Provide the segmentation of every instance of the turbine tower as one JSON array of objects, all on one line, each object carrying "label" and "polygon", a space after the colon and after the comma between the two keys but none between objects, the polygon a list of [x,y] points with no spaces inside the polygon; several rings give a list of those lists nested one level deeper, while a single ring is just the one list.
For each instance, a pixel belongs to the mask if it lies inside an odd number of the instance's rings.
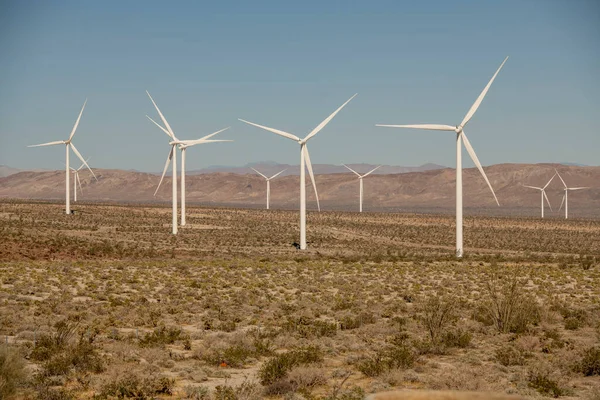
[{"label": "turbine tower", "polygon": [[564,193],[559,210],[559,212],[562,208],[563,204],[565,205],[565,219],[568,219],[568,191],[571,190],[576,190],[589,189],[589,187],[579,187],[571,188],[567,187],[566,183],[565,182],[556,169],[555,168],[556,173],[559,177],[564,187]]},{"label": "turbine tower", "polygon": [[309,173],[315,193],[319,212],[320,208],[317,190],[313,172],[312,166],[307,148],[307,141],[320,131],[334,118],[336,114],[354,98],[358,94],[355,94],[315,128],[303,139],[301,139],[295,135],[284,131],[260,125],[242,119],[238,119],[243,122],[266,130],[295,141],[300,145],[300,249],[305,251],[306,247],[306,195],[305,168]]},{"label": "turbine tower", "polygon": [[71,214],[70,203],[70,177],[69,154],[70,147],[76,155],[90,171],[97,181],[97,178],[75,146],[73,145],[72,140],[80,121],[83,112],[87,103],[87,99],[86,99],[81,110],[73,128],[67,140],[50,142],[41,144],[27,146],[30,147],[35,147],[57,145],[62,144],[66,145],[66,159],[65,163],[66,169],[66,177],[65,196],[66,194],[65,212],[67,215]]},{"label": "turbine tower", "polygon": [[456,257],[463,257],[463,220],[462,216],[463,212],[462,191],[462,142],[464,141],[465,147],[471,158],[477,167],[491,190],[498,207],[499,203],[491,185],[463,129],[471,119],[479,107],[493,82],[508,58],[507,56],[498,69],[459,125],[455,126],[435,124],[397,125],[387,125],[377,124],[376,126],[384,127],[405,128],[448,131],[455,132],[456,136]]},{"label": "turbine tower", "polygon": [[544,218],[544,199],[545,199],[549,206],[552,212],[552,208],[547,196],[545,190],[549,185],[556,175],[555,173],[550,179],[544,187],[537,187],[525,185],[522,185],[525,187],[540,190],[541,194],[541,218]]},{"label": "turbine tower", "polygon": [[185,170],[186,148],[199,144],[222,142],[231,142],[234,140],[209,140],[209,138],[213,136],[230,128],[231,127],[227,127],[204,137],[200,139],[194,140],[183,140],[179,146],[179,148],[181,151],[182,158],[181,175],[181,225],[184,226],[186,225],[186,213]]},{"label": "turbine tower", "polygon": [[357,175],[358,178],[360,183],[359,188],[360,186],[360,191],[359,212],[363,213],[362,212],[363,208],[363,178],[367,176],[382,166],[380,165],[378,166],[367,173],[363,175],[361,175],[357,172],[345,164],[342,165]]},{"label": "turbine tower", "polygon": [[287,170],[285,169],[270,177],[270,178],[266,176],[257,170],[251,167],[251,169],[263,177],[264,177],[267,183],[267,187],[266,206],[266,210],[270,209],[270,181],[285,171]]}]

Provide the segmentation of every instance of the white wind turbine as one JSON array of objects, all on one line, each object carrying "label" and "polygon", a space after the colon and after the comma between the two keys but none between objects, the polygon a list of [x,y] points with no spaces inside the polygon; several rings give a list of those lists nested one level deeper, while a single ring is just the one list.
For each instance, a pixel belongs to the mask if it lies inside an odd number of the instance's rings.
[{"label": "white wind turbine", "polygon": [[194,140],[183,140],[179,146],[179,148],[181,151],[182,158],[181,179],[181,225],[184,226],[186,225],[186,203],[185,170],[186,148],[199,144],[222,142],[231,142],[234,140],[209,140],[209,138],[213,136],[230,128],[231,127],[227,127],[204,137],[200,139]]},{"label": "white wind turbine", "polygon": [[[77,184],[82,192],[82,187],[79,176],[79,172],[85,165],[86,164],[82,164],[78,169],[73,169],[75,168],[70,167],[72,174],[73,172],[74,182],[73,186],[74,194],[74,202],[78,201],[77,200]],[[86,162],[89,161],[89,157],[86,161]]]},{"label": "white wind turbine", "polygon": [[70,203],[70,178],[69,155],[69,151],[70,147],[77,156],[90,171],[97,181],[97,178],[75,146],[73,145],[72,140],[80,121],[83,112],[87,102],[87,99],[86,99],[81,110],[73,128],[68,139],[63,141],[57,141],[40,144],[36,145],[31,145],[27,147],[49,146],[62,144],[66,145],[66,159],[65,163],[66,169],[66,185],[65,187],[66,203],[65,214],[71,214]]},{"label": "white wind turbine", "polygon": [[295,141],[300,145],[300,250],[306,250],[306,195],[305,168],[308,169],[309,175],[311,179],[315,194],[319,211],[320,207],[317,190],[311,163],[306,143],[311,138],[324,128],[335,116],[338,112],[352,100],[358,94],[355,94],[315,128],[303,139],[300,138],[290,133],[276,129],[260,125],[241,119],[238,120],[246,123],[266,130]]},{"label": "white wind turbine", "polygon": [[[165,126],[165,128],[148,116],[146,117],[163,131],[171,140],[169,143],[171,149],[164,167],[162,175],[154,195],[157,193],[163,180],[172,158],[173,161],[172,174],[172,233],[176,235],[178,230],[177,221],[177,177],[176,146],[180,146],[184,150],[188,147],[197,144],[215,142],[221,141],[219,140],[206,140],[211,137],[229,128],[226,128],[204,137],[204,138],[193,140],[179,140],[175,135],[171,127],[151,96],[147,90],[146,92],[156,109]],[[182,192],[182,199],[185,195],[185,190],[183,187]],[[185,223],[185,218],[182,213],[182,219],[184,225]],[[185,210],[185,200],[183,200],[182,206]],[[184,184],[184,179],[182,174],[182,180]],[[185,153],[183,151],[183,159]],[[181,168],[184,168],[183,163]]]},{"label": "white wind turbine", "polygon": [[363,175],[361,175],[357,172],[348,166],[344,164],[343,163],[344,166],[355,174],[356,174],[359,180],[360,184],[360,191],[359,212],[362,212],[363,206],[363,178],[367,176],[382,166],[380,165]]},{"label": "white wind turbine", "polygon": [[552,208],[547,196],[545,190],[549,185],[556,175],[555,173],[550,179],[544,187],[537,187],[525,185],[522,185],[525,187],[540,190],[541,194],[541,218],[544,218],[544,198],[552,211]]},{"label": "white wind turbine", "polygon": [[564,188],[564,193],[559,210],[559,212],[562,208],[563,204],[565,205],[565,219],[568,219],[568,191],[571,190],[576,190],[589,189],[589,187],[579,187],[571,188],[567,187],[566,183],[565,182],[560,175],[557,170],[555,170],[560,179],[563,184]]},{"label": "white wind turbine", "polygon": [[267,193],[266,202],[267,200],[266,206],[266,210],[270,209],[270,181],[285,171],[287,170],[285,169],[270,177],[268,177],[263,174],[257,170],[251,167],[251,169],[263,177],[264,177],[267,183]]},{"label": "white wind turbine", "polygon": [[463,254],[463,225],[462,216],[463,212],[462,197],[462,147],[461,142],[464,141],[465,147],[471,158],[481,173],[493,194],[495,201],[499,206],[499,203],[491,185],[463,129],[471,119],[479,107],[493,82],[508,58],[507,56],[459,125],[455,126],[435,124],[387,125],[377,124],[376,126],[384,127],[421,129],[432,130],[451,131],[456,133],[456,232],[456,256],[460,258]]}]

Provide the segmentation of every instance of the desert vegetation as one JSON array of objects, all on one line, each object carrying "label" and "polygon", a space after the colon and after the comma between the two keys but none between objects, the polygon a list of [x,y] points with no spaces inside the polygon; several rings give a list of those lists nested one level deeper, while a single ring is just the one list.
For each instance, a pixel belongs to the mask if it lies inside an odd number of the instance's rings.
[{"label": "desert vegetation", "polygon": [[309,251],[299,253],[291,244],[297,240],[297,212],[199,208],[189,207],[188,225],[175,237],[169,233],[170,209],[162,207],[79,204],[75,216],[65,216],[59,204],[0,202],[0,396],[33,399],[185,398],[196,399],[360,399],[369,393],[398,388],[476,390],[519,394],[526,397],[599,398],[600,388],[600,221],[472,217],[465,218],[465,259],[453,259],[453,218],[449,216],[397,214],[308,213]]}]

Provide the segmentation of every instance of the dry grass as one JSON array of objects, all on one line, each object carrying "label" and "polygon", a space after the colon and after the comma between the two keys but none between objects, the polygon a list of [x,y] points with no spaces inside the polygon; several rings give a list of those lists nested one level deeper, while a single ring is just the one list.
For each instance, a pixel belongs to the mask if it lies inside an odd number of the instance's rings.
[{"label": "dry grass", "polygon": [[170,236],[166,208],[85,205],[76,216],[62,216],[60,206],[44,204],[0,203],[0,339],[9,343],[10,355],[26,364],[27,380],[13,380],[20,397],[37,398],[147,397],[252,399],[271,393],[276,398],[358,399],[366,393],[397,388],[497,391],[532,396],[553,395],[594,398],[600,389],[600,265],[600,221],[551,221],[480,217],[467,219],[465,226],[467,257],[460,261],[452,259],[453,226],[451,217],[391,214],[309,213],[310,251],[298,252],[290,245],[297,237],[297,212],[190,208],[189,225],[176,237]]}]

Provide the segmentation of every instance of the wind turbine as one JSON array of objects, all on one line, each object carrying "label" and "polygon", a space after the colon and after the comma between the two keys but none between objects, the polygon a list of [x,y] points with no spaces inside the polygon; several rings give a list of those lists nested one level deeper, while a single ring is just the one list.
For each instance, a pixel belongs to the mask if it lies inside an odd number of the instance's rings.
[{"label": "wind turbine", "polygon": [[491,190],[498,207],[499,203],[491,185],[463,129],[471,119],[479,107],[493,82],[508,58],[507,56],[498,69],[459,125],[455,126],[435,124],[397,125],[387,125],[377,124],[376,126],[384,127],[421,129],[432,130],[451,131],[456,133],[456,232],[456,257],[463,257],[463,225],[462,216],[463,212],[462,193],[462,140],[464,143],[465,147],[471,158],[477,167]]},{"label": "wind turbine", "polygon": [[172,158],[173,161],[172,174],[172,233],[176,235],[178,231],[177,222],[177,176],[176,147],[179,146],[182,151],[182,225],[185,225],[185,149],[197,144],[228,141],[230,140],[209,140],[209,138],[229,128],[223,129],[206,136],[200,139],[190,140],[181,140],[176,137],[171,127],[151,96],[147,90],[146,92],[156,109],[165,126],[164,128],[150,117],[146,115],[148,119],[158,127],[171,139],[169,143],[171,149],[167,158],[160,181],[154,194],[155,197],[161,185]]},{"label": "wind turbine", "polygon": [[71,214],[70,203],[70,178],[69,155],[69,151],[70,147],[77,156],[90,171],[97,181],[97,178],[75,146],[73,145],[72,140],[80,121],[83,112],[87,103],[87,99],[86,99],[81,110],[73,128],[67,140],[50,142],[41,144],[27,146],[30,147],[35,147],[56,145],[63,144],[66,146],[66,159],[65,163],[66,169],[66,184],[65,189],[66,201],[65,212],[67,215]]},{"label": "wind turbine", "polygon": [[267,211],[270,207],[269,208],[270,200],[270,181],[285,171],[287,170],[285,169],[270,177],[270,178],[266,176],[257,170],[251,167],[251,169],[263,177],[264,177],[267,183],[267,200],[266,207]]},{"label": "wind turbine", "polygon": [[[72,174],[73,172],[74,180],[73,188],[74,192],[74,202],[78,201],[77,200],[77,184],[78,184],[81,191],[82,191],[82,187],[79,176],[79,171],[86,165],[82,164],[78,169],[73,169],[75,168],[70,167]],[[89,157],[87,161],[85,162],[89,161]]]},{"label": "wind turbine", "polygon": [[306,250],[306,195],[305,168],[308,169],[309,175],[311,179],[315,194],[319,211],[320,207],[316,185],[309,155],[306,144],[308,140],[314,136],[326,126],[344,106],[345,106],[358,94],[355,94],[309,133],[303,140],[295,135],[284,131],[260,125],[242,119],[238,119],[243,122],[266,130],[295,141],[300,145],[300,250]]},{"label": "wind turbine", "polygon": [[568,219],[568,191],[571,190],[576,190],[589,189],[589,187],[581,187],[569,188],[556,169],[555,168],[556,173],[559,177],[564,187],[564,193],[559,210],[559,212],[562,208],[563,203],[565,206],[565,219]]},{"label": "wind turbine", "polygon": [[556,175],[555,173],[550,179],[545,186],[541,188],[532,186],[524,185],[522,186],[529,188],[536,189],[541,191],[541,218],[544,218],[544,199],[545,199],[549,206],[552,212],[552,208],[547,196],[545,190],[554,178]]},{"label": "wind turbine", "polygon": [[380,165],[373,169],[367,173],[363,175],[361,175],[357,172],[348,166],[344,164],[343,163],[344,166],[355,174],[356,174],[359,180],[360,184],[360,197],[359,208],[359,212],[362,212],[363,207],[363,178],[367,176],[382,166]]},{"label": "wind turbine", "polygon": [[182,161],[181,174],[181,225],[184,226],[187,224],[185,219],[186,213],[185,173],[185,164],[186,148],[199,144],[222,142],[231,142],[234,140],[209,140],[209,138],[213,136],[230,128],[231,127],[227,127],[204,137],[200,139],[194,140],[186,140],[180,141],[179,149],[181,150]]}]

